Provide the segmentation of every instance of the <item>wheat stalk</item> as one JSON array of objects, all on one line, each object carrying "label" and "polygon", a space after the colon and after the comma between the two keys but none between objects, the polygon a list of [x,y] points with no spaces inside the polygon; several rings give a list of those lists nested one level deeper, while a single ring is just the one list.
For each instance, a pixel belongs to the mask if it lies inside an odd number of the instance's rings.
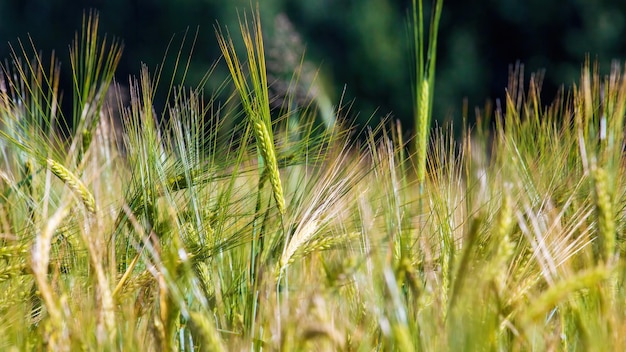
[{"label": "wheat stalk", "polygon": [[31,269],[40,295],[47,309],[52,329],[47,332],[47,338],[51,340],[50,345],[51,349],[67,350],[67,344],[69,341],[67,326],[67,312],[64,308],[66,303],[54,292],[48,277],[48,269],[50,262],[50,254],[52,238],[56,230],[61,224],[70,211],[65,207],[61,207],[48,220],[44,225],[42,230],[35,239],[33,246],[31,257]]}]

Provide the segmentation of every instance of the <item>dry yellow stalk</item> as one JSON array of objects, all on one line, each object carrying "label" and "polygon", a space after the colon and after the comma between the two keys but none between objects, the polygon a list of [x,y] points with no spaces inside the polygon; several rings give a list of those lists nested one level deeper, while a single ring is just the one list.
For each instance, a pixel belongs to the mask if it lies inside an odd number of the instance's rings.
[{"label": "dry yellow stalk", "polygon": [[49,281],[48,276],[48,269],[50,262],[50,258],[51,242],[55,232],[70,211],[65,207],[61,207],[45,223],[42,230],[37,236],[34,243],[31,256],[31,268],[40,295],[46,307],[49,317],[50,329],[47,333],[46,337],[50,342],[50,348],[54,350],[69,350],[66,345],[69,341],[67,326],[67,319],[65,307],[65,303],[54,291],[52,285]]}]

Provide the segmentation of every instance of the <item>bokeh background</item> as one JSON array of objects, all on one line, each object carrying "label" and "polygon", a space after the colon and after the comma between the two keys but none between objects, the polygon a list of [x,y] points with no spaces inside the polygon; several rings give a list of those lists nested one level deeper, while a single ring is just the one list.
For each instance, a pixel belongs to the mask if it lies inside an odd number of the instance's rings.
[{"label": "bokeh background", "polygon": [[[569,85],[577,80],[586,55],[598,60],[603,71],[607,72],[612,59],[623,60],[626,56],[626,0],[446,0],[441,21],[435,105],[434,113],[438,121],[460,120],[464,97],[472,108],[503,97],[510,65],[522,62],[527,73],[545,70],[543,101],[548,103],[562,84]],[[265,34],[274,49],[272,71],[287,71],[294,55],[305,49],[307,65],[318,71],[320,85],[336,104],[342,96],[344,104],[352,103],[350,116],[358,122],[375,124],[383,117],[390,115],[402,121],[406,129],[412,129],[411,67],[407,22],[411,0],[259,0]],[[10,57],[9,43],[16,45],[18,37],[24,40],[31,36],[37,48],[45,55],[55,50],[64,67],[63,76],[69,90],[69,46],[76,30],[80,29],[84,9],[97,9],[100,13],[101,30],[111,36],[122,39],[125,45],[124,54],[117,78],[121,83],[138,73],[143,62],[152,70],[162,62],[168,43],[173,40],[170,56],[174,56],[188,27],[191,36],[199,29],[187,84],[196,84],[219,55],[214,29],[217,22],[238,37],[238,16],[245,10],[250,10],[251,2],[246,0],[0,0],[0,58]],[[215,90],[226,75],[223,64],[207,84],[207,90]]]}]

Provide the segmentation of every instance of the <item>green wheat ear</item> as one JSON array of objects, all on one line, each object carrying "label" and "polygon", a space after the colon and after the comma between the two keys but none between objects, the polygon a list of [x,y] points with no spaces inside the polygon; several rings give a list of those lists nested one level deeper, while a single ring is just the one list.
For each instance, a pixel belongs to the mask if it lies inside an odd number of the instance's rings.
[{"label": "green wheat ear", "polygon": [[75,192],[78,194],[88,211],[95,214],[96,209],[96,205],[95,200],[93,196],[79,178],[58,162],[50,158],[46,160],[49,168],[51,172],[61,180]]},{"label": "green wheat ear", "polygon": [[616,245],[615,237],[616,229],[612,203],[608,185],[608,176],[606,170],[596,167],[592,172],[592,176],[595,188],[595,202],[598,226],[599,250],[599,257],[607,261],[612,258]]},{"label": "green wheat ear", "polygon": [[429,84],[428,80],[424,79],[421,84],[417,117],[417,157],[418,161],[417,166],[417,177],[419,183],[423,183],[425,179],[426,159],[426,151],[428,143],[429,107]]},{"label": "green wheat ear", "polygon": [[[426,159],[426,149],[428,145],[428,128],[430,124],[433,98],[432,93],[435,82],[435,69],[436,63],[438,30],[443,4],[443,0],[439,0],[433,1],[432,14],[431,12],[429,31],[426,35],[425,31],[424,8],[422,0],[412,0],[412,14],[413,48],[414,50],[413,57],[415,65],[414,99],[416,134],[417,181],[422,187],[425,179]],[[426,46],[426,38],[427,36],[428,42]]]},{"label": "green wheat ear", "polygon": [[257,121],[253,123],[258,146],[262,157],[266,164],[266,169],[278,210],[281,214],[285,214],[285,204],[282,186],[272,136],[267,127],[262,121]]},{"label": "green wheat ear", "polygon": [[243,65],[237,56],[234,44],[230,37],[227,38],[217,29],[217,37],[219,45],[229,70],[243,107],[254,132],[258,150],[264,164],[264,172],[266,172],[271,184],[274,198],[278,209],[281,214],[285,214],[285,203],[273,139],[268,86],[260,19],[257,8],[257,15],[253,17],[252,31],[248,26],[247,19],[242,20],[241,31],[246,51],[248,68],[250,79],[246,78]]}]

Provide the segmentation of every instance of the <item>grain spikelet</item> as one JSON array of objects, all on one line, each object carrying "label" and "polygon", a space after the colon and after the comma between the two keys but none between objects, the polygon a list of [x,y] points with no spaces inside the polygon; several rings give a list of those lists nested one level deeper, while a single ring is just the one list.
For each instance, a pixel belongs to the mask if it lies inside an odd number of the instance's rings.
[{"label": "grain spikelet", "polygon": [[506,193],[503,196],[501,208],[497,216],[496,228],[496,232],[494,240],[497,243],[494,255],[490,262],[488,269],[488,277],[495,280],[496,284],[501,293],[503,291],[506,283],[506,266],[510,259],[513,255],[515,246],[510,239],[510,234],[513,223],[513,206],[511,197],[508,193],[511,187],[507,187]]},{"label": "grain spikelet", "polygon": [[418,105],[417,118],[417,158],[418,162],[417,167],[417,177],[419,183],[423,183],[425,179],[426,159],[426,151],[428,143],[428,127],[429,123],[428,119],[429,103],[429,84],[428,80],[424,79],[421,85]]},{"label": "grain spikelet", "polygon": [[0,283],[1,283],[12,278],[16,276],[22,275],[27,272],[26,271],[28,267],[28,263],[24,262],[20,262],[22,263],[18,263],[10,265],[4,266],[0,271]]},{"label": "grain spikelet", "polygon": [[198,312],[190,311],[190,328],[199,338],[203,350],[220,351],[224,351],[226,350],[216,329],[213,323],[208,319],[206,315]]},{"label": "grain spikelet", "polygon": [[47,164],[52,173],[60,179],[74,191],[78,194],[89,212],[95,213],[96,207],[95,200],[93,196],[79,178],[58,162],[50,158],[47,159]]},{"label": "grain spikelet", "polygon": [[0,259],[9,259],[15,257],[21,257],[21,256],[29,253],[32,244],[17,244],[15,245],[5,245],[0,247]]},{"label": "grain spikelet", "polygon": [[612,204],[611,197],[608,192],[608,179],[607,172],[601,168],[597,168],[593,171],[592,175],[595,185],[595,195],[596,209],[598,224],[598,233],[600,257],[605,260],[609,260],[614,252],[615,244],[615,221],[612,209]]},{"label": "grain spikelet", "polygon": [[353,232],[348,234],[342,235],[334,235],[330,234],[322,236],[315,236],[305,243],[305,245],[303,246],[294,253],[289,263],[293,262],[297,258],[306,256],[314,252],[319,251],[327,250],[334,247],[338,245],[345,244],[351,240],[359,238],[361,234],[357,232]]},{"label": "grain spikelet", "polygon": [[119,293],[119,297],[115,296],[121,301],[134,297],[138,292],[142,290],[147,289],[152,286],[155,282],[154,276],[147,270],[145,270],[132,278],[132,280],[126,280],[122,281],[123,277],[118,281],[123,284],[113,293]]},{"label": "grain spikelet", "polygon": [[297,250],[301,248],[304,244],[312,238],[319,226],[319,222],[316,218],[300,225],[291,239],[279,262],[279,269],[283,269],[292,261],[293,257]]},{"label": "grain spikelet", "polygon": [[559,304],[570,295],[582,289],[591,287],[608,278],[610,274],[610,270],[605,267],[599,267],[585,271],[557,283],[544,292],[541,296],[537,298],[522,317],[523,326],[538,321],[554,307]]},{"label": "grain spikelet", "polygon": [[253,125],[258,146],[261,154],[266,164],[266,170],[272,189],[274,198],[277,204],[278,209],[281,214],[285,214],[285,203],[278,165],[274,147],[271,135],[265,123],[259,118],[254,118]]}]

